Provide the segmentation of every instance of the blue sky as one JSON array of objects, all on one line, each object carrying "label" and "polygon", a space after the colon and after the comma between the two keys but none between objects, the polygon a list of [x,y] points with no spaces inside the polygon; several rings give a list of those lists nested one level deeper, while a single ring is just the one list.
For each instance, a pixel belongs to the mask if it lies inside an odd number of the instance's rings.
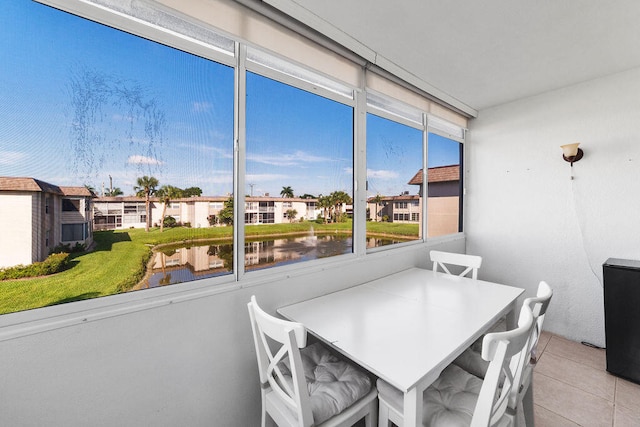
[{"label": "blue sky", "polygon": [[[91,185],[99,191],[113,177],[113,185],[132,195],[137,176],[154,175],[162,183],[181,187],[200,186],[206,195],[224,195],[233,191],[233,72],[231,68],[114,30],[29,1],[6,2],[0,19],[0,176],[29,176],[59,185]],[[253,194],[279,195],[283,186],[291,186],[297,194],[326,194],[336,190],[351,192],[352,170],[352,108],[252,74],[247,76],[247,184],[253,184]],[[383,121],[369,126],[368,170],[373,194],[418,189],[406,187],[406,183],[420,167],[421,137],[418,131]],[[433,142],[430,148],[430,166],[457,162],[457,150],[437,149],[441,144]],[[79,109],[80,101],[90,101],[94,109]],[[145,125],[159,126],[155,132],[145,132]],[[140,105],[130,101],[133,94],[140,96]],[[82,86],[73,83],[84,80],[90,82]]]}]

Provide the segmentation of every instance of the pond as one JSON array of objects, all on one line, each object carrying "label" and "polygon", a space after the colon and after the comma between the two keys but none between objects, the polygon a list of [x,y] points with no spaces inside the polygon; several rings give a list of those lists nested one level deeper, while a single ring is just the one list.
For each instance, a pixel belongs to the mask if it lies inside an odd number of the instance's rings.
[{"label": "pond", "polygon": [[[231,274],[233,262],[233,245],[229,243],[204,243],[200,244],[192,242],[189,246],[174,245],[154,251],[147,276],[135,289],[155,287]],[[244,258],[245,271],[250,271],[350,253],[352,252],[352,239],[350,235],[334,234],[330,235],[311,235],[262,240],[250,240],[245,243]],[[367,237],[367,248],[375,247],[398,243],[405,240],[398,239]]]}]

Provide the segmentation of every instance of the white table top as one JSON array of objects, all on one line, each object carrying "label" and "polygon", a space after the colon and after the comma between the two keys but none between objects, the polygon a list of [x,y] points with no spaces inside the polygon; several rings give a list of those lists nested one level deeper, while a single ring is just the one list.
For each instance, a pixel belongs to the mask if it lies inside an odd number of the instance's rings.
[{"label": "white table top", "polygon": [[513,309],[517,298],[525,290],[494,283],[438,273],[423,269],[412,268],[364,284],[278,309],[279,313],[286,318],[304,324],[308,331],[374,374],[406,393],[413,388],[423,389],[434,381],[443,369],[498,319]]}]

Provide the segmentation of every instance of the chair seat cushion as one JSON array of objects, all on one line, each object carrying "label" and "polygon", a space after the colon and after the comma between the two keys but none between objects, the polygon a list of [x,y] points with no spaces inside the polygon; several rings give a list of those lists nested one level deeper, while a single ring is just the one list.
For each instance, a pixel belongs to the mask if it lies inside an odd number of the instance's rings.
[{"label": "chair seat cushion", "polygon": [[[482,349],[482,343],[484,335],[479,338],[456,359],[453,363],[459,366],[468,372],[480,378],[484,378],[490,362],[484,360],[481,355]],[[503,317],[495,323],[487,333],[499,332],[503,332],[507,330],[506,323],[506,318]]]},{"label": "chair seat cushion", "polygon": [[[469,426],[471,421],[482,384],[482,380],[468,373],[456,365],[452,364],[445,368],[438,379],[423,393],[423,426]],[[394,387],[379,379],[377,385],[380,399],[384,400],[388,405],[400,413],[403,413],[403,393]]]},{"label": "chair seat cushion", "polygon": [[[315,424],[319,424],[338,414],[369,393],[372,387],[371,380],[367,374],[351,364],[338,358],[327,350],[321,343],[315,343],[300,350],[302,362],[313,413]],[[291,381],[288,359],[281,363],[285,366],[282,370],[283,374],[290,376],[286,380]]]},{"label": "chair seat cushion", "polygon": [[485,335],[489,333],[499,332],[503,332],[507,330],[506,316],[504,316],[497,321],[497,322],[492,325],[490,329],[473,343],[470,347],[473,350],[478,353],[481,353],[482,349],[482,343]]},{"label": "chair seat cushion", "polygon": [[480,378],[484,378],[490,362],[486,361],[482,358],[481,353],[477,352],[471,348],[467,348],[459,357],[455,359],[453,363],[468,372],[475,376]]}]

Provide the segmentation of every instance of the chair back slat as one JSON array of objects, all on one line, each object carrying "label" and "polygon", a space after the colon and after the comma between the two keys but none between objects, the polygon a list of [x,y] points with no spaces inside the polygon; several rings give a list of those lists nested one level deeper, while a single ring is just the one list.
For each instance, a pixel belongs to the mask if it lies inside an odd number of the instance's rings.
[{"label": "chair back slat", "polygon": [[513,363],[512,369],[514,373],[514,380],[519,385],[511,390],[509,400],[509,407],[515,412],[528,388],[531,378],[533,367],[537,362],[537,346],[542,329],[544,318],[552,296],[553,292],[546,282],[541,281],[538,287],[537,296],[525,299],[522,306],[527,306],[532,312],[534,323],[531,333],[529,335],[525,349]]},{"label": "chair back slat", "polygon": [[[248,306],[256,350],[261,384],[263,390],[270,387],[271,390],[296,416],[298,426],[310,426],[314,424],[309,395],[306,384],[300,352],[300,348],[306,346],[306,330],[302,324],[279,319],[266,313],[258,305],[253,295]],[[284,373],[284,368],[289,370],[290,376]],[[288,367],[284,363],[288,361]]]},{"label": "chair back slat", "polygon": [[438,271],[439,268],[447,274],[454,274],[448,269],[447,265],[453,265],[466,268],[458,276],[466,276],[471,273],[473,279],[477,279],[478,270],[482,263],[482,257],[475,255],[470,255],[432,250],[430,253],[430,257],[433,264],[433,271]]}]

